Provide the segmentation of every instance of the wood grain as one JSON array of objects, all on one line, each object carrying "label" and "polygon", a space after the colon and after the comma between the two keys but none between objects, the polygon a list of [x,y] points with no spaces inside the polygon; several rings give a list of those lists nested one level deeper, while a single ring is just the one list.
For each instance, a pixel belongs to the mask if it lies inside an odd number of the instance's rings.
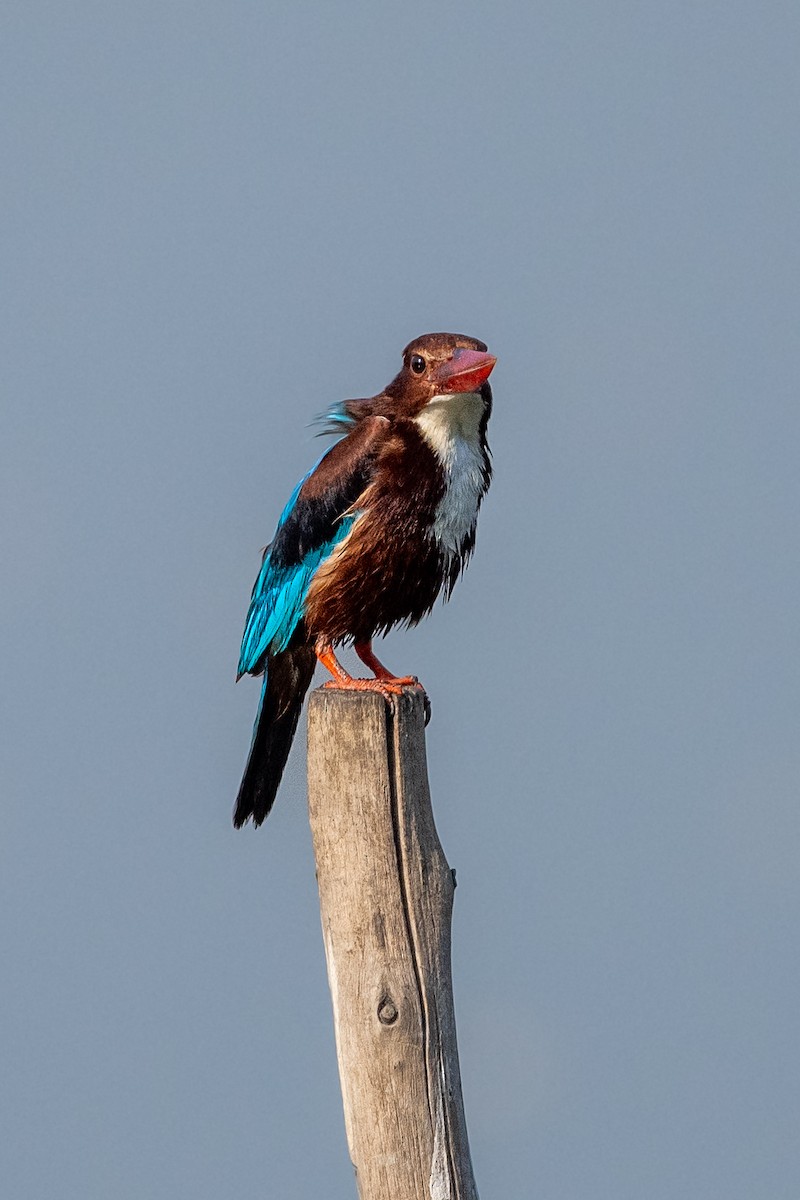
[{"label": "wood grain", "polygon": [[389,705],[379,694],[318,689],[309,704],[309,803],[347,1136],[361,1200],[478,1200],[469,1153],[460,1081],[450,966],[450,935],[454,882],[435,829],[427,777],[423,704],[420,692],[409,688]]}]

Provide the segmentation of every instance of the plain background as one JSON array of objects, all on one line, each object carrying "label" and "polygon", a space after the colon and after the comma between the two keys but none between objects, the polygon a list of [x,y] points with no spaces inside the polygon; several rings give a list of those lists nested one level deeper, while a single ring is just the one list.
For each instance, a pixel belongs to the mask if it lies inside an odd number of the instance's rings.
[{"label": "plain background", "polygon": [[474,3],[9,3],[2,19],[2,678],[2,1119],[0,1187],[13,1200],[352,1198],[304,795],[302,735],[272,817],[257,834],[229,823],[259,688],[232,682],[250,587],[283,502],[321,450],[307,423],[333,400],[374,393],[397,372],[404,343],[426,330],[459,330],[484,339],[498,356],[491,438],[497,476],[480,521],[477,554],[451,605],[381,649],[390,666],[422,677],[435,705],[427,741],[437,824],[459,881],[454,926],[455,987],[467,1116],[481,1195],[536,1200],[795,1200],[800,1193],[798,686],[798,184],[800,14],[795,3],[486,0]]}]

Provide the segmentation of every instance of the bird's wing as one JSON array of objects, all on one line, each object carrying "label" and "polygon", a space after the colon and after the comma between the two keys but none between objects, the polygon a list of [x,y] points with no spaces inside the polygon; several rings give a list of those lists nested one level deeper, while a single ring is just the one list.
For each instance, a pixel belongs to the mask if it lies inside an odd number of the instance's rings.
[{"label": "bird's wing", "polygon": [[349,532],[356,515],[350,510],[370,480],[378,448],[390,425],[385,417],[373,416],[359,422],[348,435],[334,445],[298,484],[283,511],[273,541],[266,549],[261,569],[254,586],[241,647],[238,675],[260,673],[264,668],[265,656],[285,650],[303,614],[305,600],[312,578],[320,565]]}]

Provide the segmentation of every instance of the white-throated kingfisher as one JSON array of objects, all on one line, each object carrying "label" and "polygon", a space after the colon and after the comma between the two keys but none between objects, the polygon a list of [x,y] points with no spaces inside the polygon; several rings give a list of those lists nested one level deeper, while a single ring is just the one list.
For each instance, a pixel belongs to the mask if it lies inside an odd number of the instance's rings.
[{"label": "white-throated kingfisher", "polygon": [[[493,400],[488,379],[496,361],[483,342],[466,336],[441,333],[421,336],[404,349],[401,373],[382,391],[369,399],[343,401],[327,414],[329,429],[343,435],[297,486],[284,509],[254,586],[243,638],[237,675],[265,676],[250,750],[233,817],[237,828],[251,818],[259,826],[272,807],[317,659],[334,675],[329,686],[396,694],[417,679],[395,677],[372,652],[372,637],[400,624],[414,625],[430,611],[441,592],[447,599],[474,546],[478,510],[490,483],[491,467],[486,435]],[[335,646],[349,642],[375,678],[354,679],[335,658]]]}]

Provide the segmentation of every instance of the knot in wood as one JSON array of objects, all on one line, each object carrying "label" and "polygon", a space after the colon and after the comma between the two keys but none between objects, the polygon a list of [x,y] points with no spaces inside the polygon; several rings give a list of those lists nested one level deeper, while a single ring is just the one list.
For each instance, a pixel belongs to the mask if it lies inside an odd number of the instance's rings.
[{"label": "knot in wood", "polygon": [[399,1013],[396,1006],[390,996],[384,996],[379,1003],[377,1015],[380,1022],[385,1025],[392,1025],[397,1021]]}]

